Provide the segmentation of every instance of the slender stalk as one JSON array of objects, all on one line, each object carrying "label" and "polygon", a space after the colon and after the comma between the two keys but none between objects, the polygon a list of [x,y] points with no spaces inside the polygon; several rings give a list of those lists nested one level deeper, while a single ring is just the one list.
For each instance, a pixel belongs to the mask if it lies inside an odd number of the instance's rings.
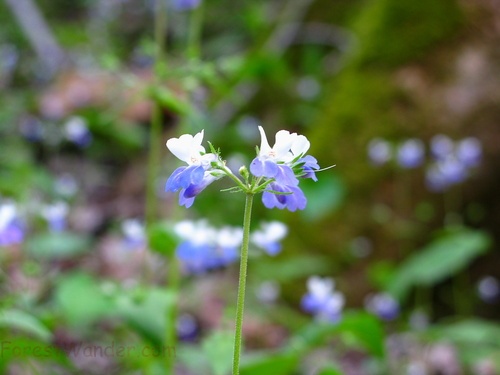
[{"label": "slender stalk", "polygon": [[176,357],[175,354],[177,339],[177,331],[176,327],[178,310],[177,307],[178,294],[180,279],[180,271],[178,262],[175,255],[172,255],[169,259],[169,264],[168,287],[174,294],[174,301],[171,306],[166,318],[167,325],[165,335],[165,347],[174,349],[174,356],[170,350],[165,354],[165,374],[169,375],[173,375]]},{"label": "slender stalk", "polygon": [[[155,219],[157,215],[156,192],[156,180],[158,173],[161,158],[160,145],[162,118],[161,104],[156,100],[153,104],[153,108],[150,133],[150,137],[147,184],[146,199],[146,223],[151,224]],[[156,1],[157,7],[155,14],[155,39],[156,47],[154,73],[155,73],[155,86],[161,85],[161,76],[165,66],[165,41],[167,26],[167,13],[165,1]]]},{"label": "slender stalk", "polygon": [[244,305],[248,258],[249,239],[250,231],[252,206],[254,193],[247,193],[246,196],[244,216],[243,227],[243,239],[241,253],[239,279],[237,303],[237,307],[235,327],[235,336],[233,358],[233,365],[232,374],[235,375],[239,374],[239,369],[242,341],[242,329]]},{"label": "slender stalk", "polygon": [[191,12],[189,25],[187,47],[186,49],[188,60],[199,60],[201,51],[200,44],[201,30],[203,18],[203,1],[201,1],[197,7]]}]

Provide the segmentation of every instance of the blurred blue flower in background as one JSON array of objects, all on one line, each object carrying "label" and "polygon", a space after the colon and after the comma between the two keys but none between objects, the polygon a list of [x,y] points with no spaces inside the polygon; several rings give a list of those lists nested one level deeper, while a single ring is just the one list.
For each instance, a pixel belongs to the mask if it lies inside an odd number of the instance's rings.
[{"label": "blurred blue flower in background", "polygon": [[484,301],[488,303],[493,303],[499,300],[500,294],[500,285],[499,280],[492,276],[484,276],[479,282],[477,286],[478,296]]},{"label": "blurred blue flower in background", "polygon": [[426,183],[429,190],[438,192],[447,190],[451,186],[461,183],[468,177],[468,170],[464,164],[460,162],[457,158],[451,156],[434,164],[432,164],[426,171]]},{"label": "blurred blue flower in background", "polygon": [[82,148],[89,146],[92,140],[92,135],[87,125],[86,121],[82,118],[77,116],[73,116],[67,120],[67,121],[64,125],[65,138]]},{"label": "blurred blue flower in background", "polygon": [[60,201],[49,205],[43,206],[41,212],[41,216],[47,221],[50,231],[55,232],[61,232],[65,230],[67,225],[67,217],[69,210],[68,204],[62,201]]},{"label": "blurred blue flower in background", "polygon": [[17,208],[14,202],[10,201],[5,201],[0,203],[0,246],[6,246],[18,244],[22,242],[25,234],[23,226],[18,215]]},{"label": "blurred blue flower in background", "polygon": [[367,152],[368,150],[368,156],[370,161],[375,165],[382,165],[386,163],[391,159],[392,155],[392,149],[390,143],[385,140],[381,138],[374,138],[369,142]]},{"label": "blurred blue flower in background", "polygon": [[65,173],[55,179],[54,184],[54,191],[59,195],[65,198],[70,198],[74,196],[78,191],[78,184],[75,178],[71,174]]},{"label": "blurred blue flower in background", "polygon": [[430,141],[430,147],[431,153],[434,158],[438,160],[443,160],[449,157],[453,153],[454,147],[454,142],[447,136],[442,134],[438,134],[433,137]]},{"label": "blurred blue flower in background", "polygon": [[191,10],[199,6],[201,0],[173,0],[172,4],[175,10],[180,11],[184,11]]},{"label": "blurred blue flower in background", "polygon": [[458,142],[456,146],[456,158],[466,166],[469,167],[474,167],[479,165],[481,161],[482,155],[482,147],[480,141],[476,138],[472,137],[468,137]]},{"label": "blurred blue flower in background", "polygon": [[127,248],[132,250],[142,248],[146,246],[146,236],[144,224],[140,220],[136,219],[128,219],[123,221],[121,227],[124,237],[124,243]]},{"label": "blurred blue flower in background", "polygon": [[241,245],[243,237],[243,233],[241,228],[229,227],[224,227],[218,230],[208,225],[206,221],[202,220],[195,222],[187,220],[177,223],[174,227],[176,234],[183,240],[176,249],[176,253],[187,273],[200,274],[216,268],[224,267],[239,260],[239,248]]},{"label": "blurred blue flower in background", "polygon": [[268,254],[273,256],[281,252],[282,246],[280,242],[282,240],[286,237],[288,230],[287,226],[283,223],[276,221],[266,223],[262,223],[259,230],[253,232],[250,239],[253,244],[262,249]]},{"label": "blurred blue flower in background", "polygon": [[303,297],[301,301],[301,306],[304,311],[313,314],[317,320],[334,323],[338,322],[341,318],[341,314],[345,301],[343,294],[339,292],[334,291],[334,281],[330,278],[322,278],[315,276],[308,278],[307,285],[307,292]]},{"label": "blurred blue flower in background", "polygon": [[195,341],[198,336],[200,329],[198,324],[194,316],[187,313],[179,314],[176,324],[177,335],[180,340],[186,342],[190,342]]},{"label": "blurred blue flower in background", "polygon": [[418,167],[424,162],[425,156],[425,149],[424,145],[422,141],[417,139],[408,139],[399,146],[397,152],[397,160],[399,165],[403,168],[409,169]]},{"label": "blurred blue flower in background", "polygon": [[366,310],[374,314],[383,320],[388,321],[393,320],[399,316],[400,310],[400,306],[398,302],[390,295],[386,293],[379,293],[377,294],[369,295],[365,300],[365,306]]}]

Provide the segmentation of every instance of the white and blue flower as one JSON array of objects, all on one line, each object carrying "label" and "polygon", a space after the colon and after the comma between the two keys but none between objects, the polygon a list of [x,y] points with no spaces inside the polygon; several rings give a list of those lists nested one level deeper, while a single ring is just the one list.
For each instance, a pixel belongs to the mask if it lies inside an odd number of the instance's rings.
[{"label": "white and blue flower", "polygon": [[257,177],[263,177],[273,180],[264,191],[262,199],[264,204],[267,208],[277,208],[282,209],[286,208],[291,211],[301,210],[305,208],[308,200],[298,186],[299,182],[298,177],[303,178],[310,178],[317,182],[315,172],[319,170],[319,166],[316,159],[309,155],[305,155],[311,145],[305,136],[283,130],[277,132],[275,138],[275,143],[272,148],[269,144],[264,129],[259,125],[259,131],[261,135],[261,145],[257,156],[252,162],[250,166],[250,172]]},{"label": "white and blue flower", "polygon": [[189,208],[193,203],[196,196],[210,184],[222,176],[222,174],[213,168],[213,164],[221,163],[219,156],[213,153],[206,153],[204,148],[201,144],[203,140],[204,130],[193,136],[186,133],[178,138],[172,138],[167,141],[166,145],[173,155],[182,161],[186,162],[188,166],[183,166],[176,169],[168,179],[165,188],[166,191],[175,192],[179,191],[179,204]]}]

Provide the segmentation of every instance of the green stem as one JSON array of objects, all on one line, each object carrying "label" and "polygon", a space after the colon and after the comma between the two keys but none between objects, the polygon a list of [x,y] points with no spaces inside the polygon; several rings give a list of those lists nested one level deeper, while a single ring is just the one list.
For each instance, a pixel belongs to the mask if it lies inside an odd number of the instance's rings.
[{"label": "green stem", "polygon": [[233,358],[233,367],[232,374],[235,375],[239,374],[239,369],[242,341],[242,329],[244,305],[248,258],[249,239],[250,235],[251,215],[253,199],[253,193],[247,193],[246,196],[244,216],[243,227],[243,240],[241,250],[241,254],[239,278],[237,305],[235,328],[235,334]]},{"label": "green stem", "polygon": [[201,52],[200,43],[201,30],[203,17],[203,1],[201,1],[199,5],[191,12],[189,25],[187,47],[187,54],[188,60],[199,60]]},{"label": "green stem", "polygon": [[[156,190],[156,180],[159,168],[161,155],[160,148],[162,117],[162,107],[156,99],[153,105],[149,143],[150,151],[149,149],[148,171],[146,193],[146,211],[145,215],[147,224],[151,224],[155,219],[157,215]],[[162,72],[165,66],[165,41],[167,26],[167,13],[165,1],[157,1],[157,9],[155,13],[155,41],[156,45],[155,64],[155,87],[161,85],[161,78]]]},{"label": "green stem", "polygon": [[[165,333],[165,347],[169,349],[165,356],[165,360],[166,374],[174,374],[175,357],[175,353],[177,341],[177,331],[176,326],[178,313],[177,308],[178,293],[180,280],[180,271],[178,262],[175,255],[172,255],[169,260],[168,288],[174,293],[174,301],[167,313],[166,321],[167,323],[167,329]],[[173,356],[170,347],[175,351]]]}]

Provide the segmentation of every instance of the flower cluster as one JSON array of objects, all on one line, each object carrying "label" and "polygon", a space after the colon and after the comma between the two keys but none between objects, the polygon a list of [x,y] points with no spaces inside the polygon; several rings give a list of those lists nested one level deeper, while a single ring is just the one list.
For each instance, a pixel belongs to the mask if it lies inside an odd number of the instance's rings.
[{"label": "flower cluster", "polygon": [[179,204],[188,207],[193,204],[195,197],[211,183],[224,176],[230,177],[237,185],[234,189],[253,194],[263,192],[262,201],[267,208],[287,209],[293,211],[305,208],[307,200],[302,190],[298,187],[300,178],[310,178],[317,182],[316,172],[320,170],[317,160],[306,153],[310,147],[310,143],[305,136],[283,130],[276,134],[274,147],[270,146],[263,128],[259,126],[261,137],[261,144],[257,155],[250,164],[251,179],[246,167],[241,167],[240,173],[244,180],[235,176],[211,145],[211,152],[207,153],[202,145],[204,132],[202,131],[194,136],[186,134],[178,138],[172,138],[167,141],[167,148],[177,157],[188,165],[177,168],[167,180],[165,190],[171,192],[179,192]]},{"label": "flower cluster", "polygon": [[286,208],[291,211],[305,208],[307,201],[305,196],[298,186],[299,182],[297,177],[310,178],[317,182],[315,171],[319,170],[319,166],[315,158],[306,154],[310,146],[310,143],[305,136],[283,130],[279,131],[276,135],[274,147],[270,147],[265,133],[263,128],[259,125],[259,129],[261,136],[261,145],[258,155],[252,162],[250,166],[250,171],[254,176],[267,178],[271,181],[268,187],[264,191],[262,201],[267,208],[272,208],[276,207],[280,209]]},{"label": "flower cluster", "polygon": [[0,204],[0,246],[6,246],[18,244],[22,242],[24,238],[24,229],[17,211],[17,207],[13,202],[9,201],[5,201]]},{"label": "flower cluster", "polygon": [[338,322],[341,318],[342,311],[345,301],[343,294],[334,290],[334,281],[329,278],[322,278],[314,276],[308,279],[307,284],[308,292],[302,297],[301,304],[303,310],[314,315],[319,320],[334,323]]},{"label": "flower cluster", "polygon": [[[224,267],[235,262],[239,259],[239,251],[243,238],[243,232],[241,228],[227,226],[217,229],[209,225],[206,220],[194,221],[185,220],[174,225],[174,231],[181,240],[181,242],[176,251],[177,256],[182,263],[184,268],[187,273],[198,274]],[[266,253],[270,255],[276,255],[281,249],[280,241],[286,236],[287,228],[282,222],[261,223],[261,229],[251,233],[250,238],[252,244],[256,247],[261,249]]]},{"label": "flower cluster", "polygon": [[186,220],[178,223],[174,226],[174,231],[182,240],[176,251],[178,259],[182,262],[184,269],[187,273],[198,274],[206,272],[210,270],[226,266],[238,260],[239,258],[239,248],[242,242],[243,236],[242,229],[233,227],[224,227],[218,230],[210,226],[207,222],[203,220],[195,222]]},{"label": "flower cluster", "polygon": [[426,170],[426,183],[430,190],[435,191],[443,191],[454,185],[461,183],[469,177],[471,169],[479,165],[482,157],[482,150],[481,143],[475,138],[471,137],[463,139],[455,143],[445,135],[437,135],[431,139],[431,151],[434,161]]},{"label": "flower cluster", "polygon": [[[430,141],[429,147],[430,155],[430,162],[426,168],[426,183],[429,190],[434,191],[444,191],[451,187],[464,181],[470,174],[471,169],[479,165],[482,157],[482,146],[478,139],[471,137],[466,138],[455,142],[447,136],[439,134],[433,137]],[[381,138],[373,138],[368,145],[368,156],[372,164],[379,166],[387,163],[393,158],[401,168],[409,169],[418,167],[424,164],[426,157],[426,148],[423,142],[418,139],[409,139],[396,146]]]}]

